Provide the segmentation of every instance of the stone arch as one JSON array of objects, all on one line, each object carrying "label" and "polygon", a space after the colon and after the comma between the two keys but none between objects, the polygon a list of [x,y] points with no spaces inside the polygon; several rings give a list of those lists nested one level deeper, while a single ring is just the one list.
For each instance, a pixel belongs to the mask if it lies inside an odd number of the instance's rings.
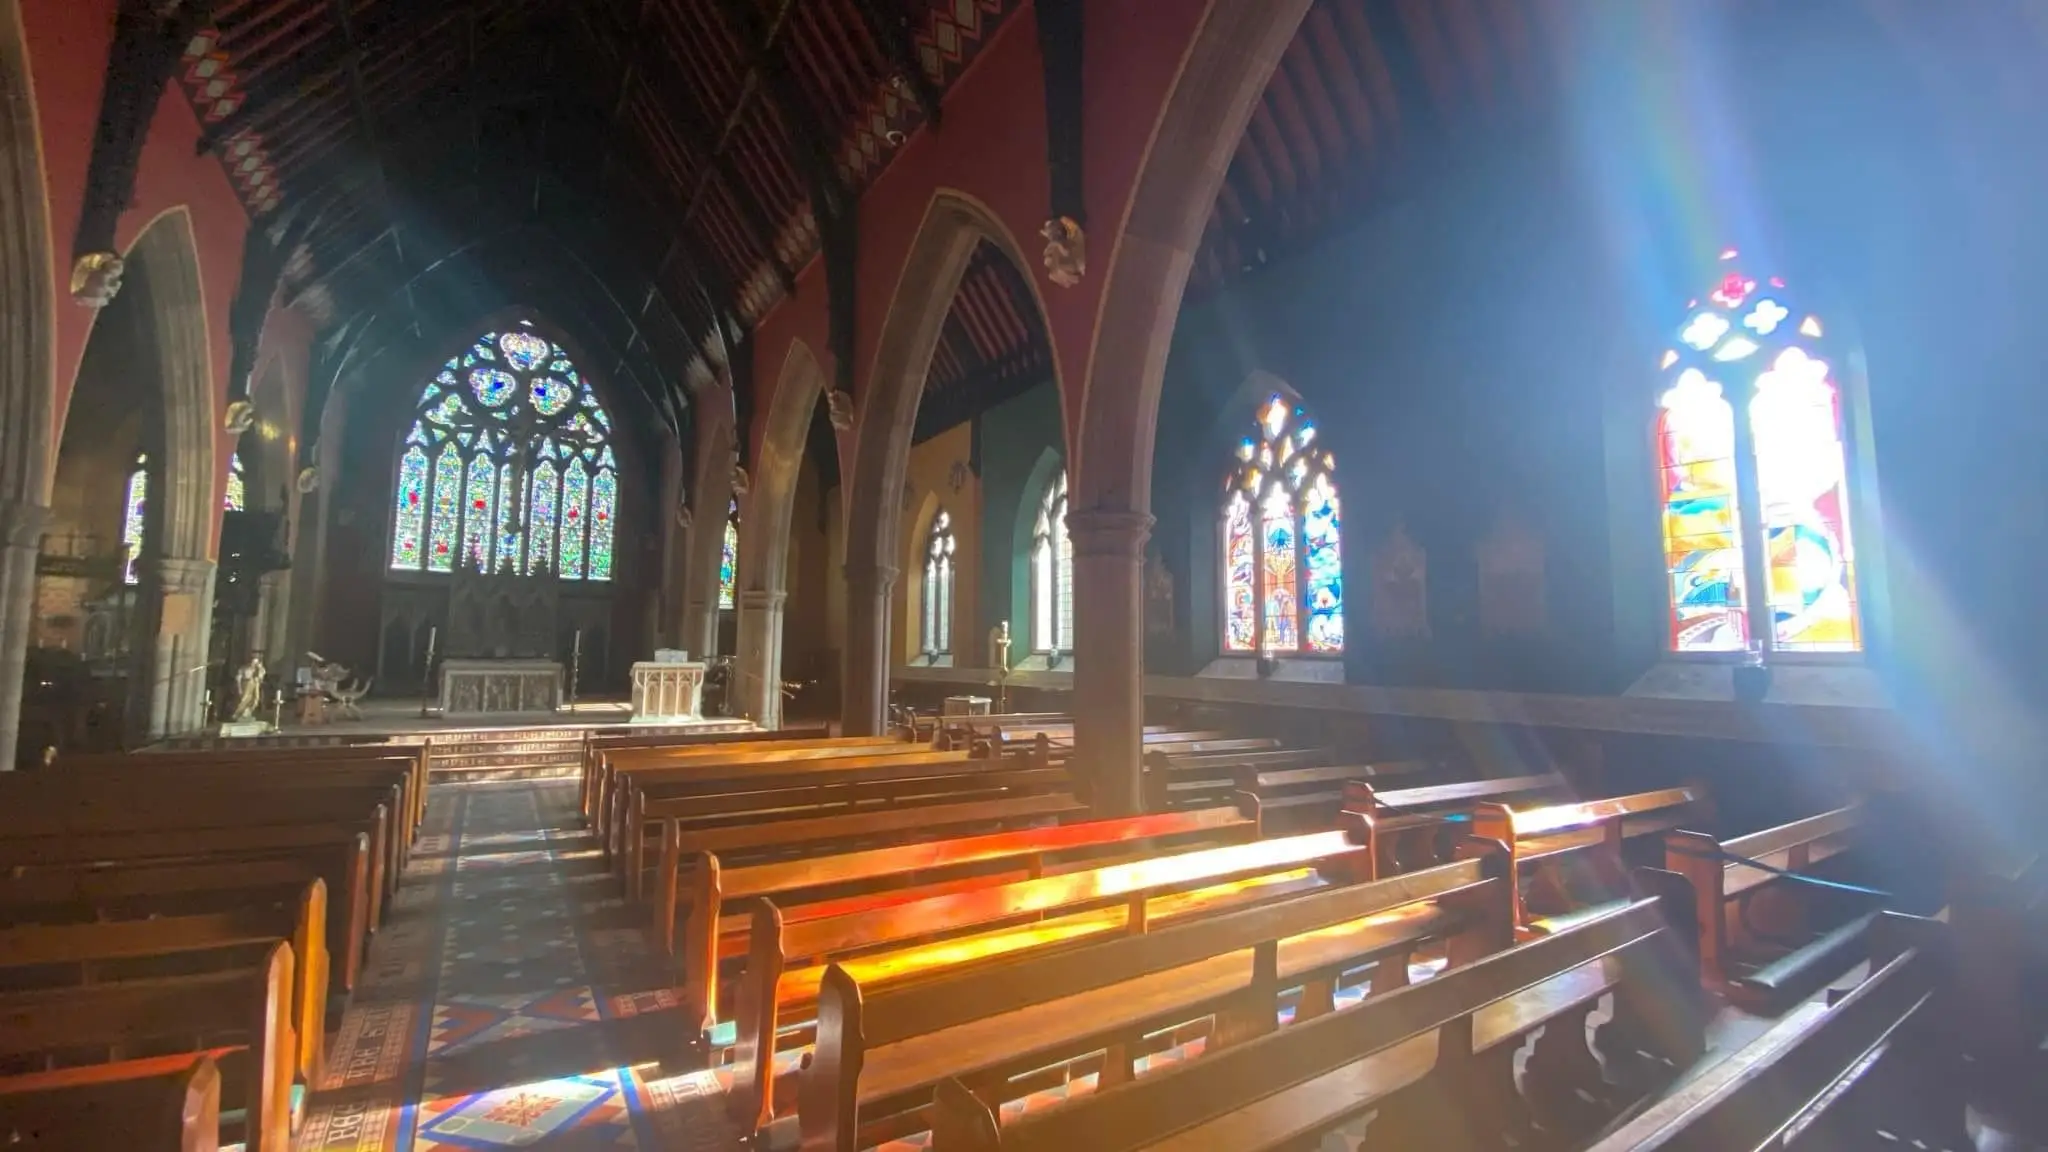
[{"label": "stone arch", "polygon": [[197,247],[188,211],[182,207],[167,210],[144,228],[125,256],[130,275],[145,279],[159,372],[164,394],[162,535],[158,556],[175,561],[201,561],[210,557],[219,510],[215,433],[218,426]]},{"label": "stone arch", "polygon": [[740,711],[766,727],[779,727],[781,708],[782,624],[795,497],[809,431],[828,384],[824,370],[806,342],[792,340],[771,398],[748,495],[744,499],[738,575],[739,622],[734,694]]},{"label": "stone arch", "polygon": [[733,496],[731,462],[736,442],[729,391],[721,384],[699,390],[697,407],[700,418],[692,477],[685,494],[691,515],[685,550],[683,581],[686,604],[680,643],[695,659],[716,654],[719,642],[718,614],[719,570],[723,533]]},{"label": "stone arch", "polygon": [[[976,246],[986,239],[1020,268],[1032,268],[1015,237],[992,210],[958,191],[940,190],[933,197],[900,272],[859,401],[860,415],[849,496],[846,559],[849,605],[843,721],[849,735],[880,731],[886,717],[891,604],[903,510],[900,498],[924,382],[947,315]],[[1033,277],[1027,277],[1042,319],[1045,311]],[[1059,364],[1056,348],[1049,362]]]},{"label": "stone arch", "polygon": [[0,313],[0,772],[14,768],[24,662],[33,612],[36,555],[45,518],[54,442],[54,278],[41,148],[19,0],[0,0],[0,297],[9,303]]}]

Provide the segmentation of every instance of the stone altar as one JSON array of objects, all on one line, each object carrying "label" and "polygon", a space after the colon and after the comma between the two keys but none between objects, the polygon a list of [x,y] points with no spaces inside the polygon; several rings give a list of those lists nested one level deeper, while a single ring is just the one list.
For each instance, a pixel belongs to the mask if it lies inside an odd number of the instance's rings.
[{"label": "stone altar", "polygon": [[443,715],[527,713],[555,712],[562,704],[564,671],[559,662],[534,659],[448,659],[441,663],[439,703]]},{"label": "stone altar", "polygon": [[633,724],[673,723],[677,721],[701,719],[701,699],[706,670],[706,664],[673,660],[637,661],[631,668]]}]

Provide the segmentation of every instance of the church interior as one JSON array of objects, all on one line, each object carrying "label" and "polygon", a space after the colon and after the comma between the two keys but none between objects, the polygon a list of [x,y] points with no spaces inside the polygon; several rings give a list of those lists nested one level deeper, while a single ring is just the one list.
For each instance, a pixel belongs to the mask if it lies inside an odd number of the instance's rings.
[{"label": "church interior", "polygon": [[2029,0],[435,0],[0,0],[0,1134],[20,1149],[362,1152],[511,1149],[820,1152],[2048,1149],[2047,626],[2026,573],[2048,565],[2048,353],[2023,331],[2048,295],[2048,8]]}]

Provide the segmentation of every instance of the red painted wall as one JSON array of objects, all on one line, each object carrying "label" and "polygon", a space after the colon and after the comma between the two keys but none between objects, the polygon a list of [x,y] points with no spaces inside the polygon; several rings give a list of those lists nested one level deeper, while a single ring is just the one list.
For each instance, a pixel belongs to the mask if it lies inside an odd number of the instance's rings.
[{"label": "red painted wall", "polygon": [[[948,188],[982,203],[1002,221],[1027,259],[1042,301],[1060,373],[1069,443],[1075,439],[1101,293],[1155,125],[1207,6],[1207,0],[1092,0],[1088,7],[1084,85],[1087,103],[1084,151],[1090,269],[1080,285],[1064,289],[1044,279],[1037,230],[1049,214],[1042,68],[1034,17],[1026,12],[1006,22],[945,99],[943,127],[918,131],[861,199],[856,386],[866,387],[881,330],[918,229],[936,192]],[[826,294],[822,262],[815,259],[800,272],[797,293],[776,306],[760,323],[755,367],[757,444],[790,340],[800,337],[821,353],[827,346]]]},{"label": "red painted wall", "polygon": [[[114,22],[115,0],[65,0],[21,5],[43,161],[49,221],[55,315],[55,443],[61,439],[62,424],[95,313],[69,301],[69,272]],[[124,253],[164,211],[182,207],[188,212],[197,248],[216,414],[224,407],[231,350],[226,317],[237,281],[248,219],[224,170],[212,156],[195,155],[201,127],[182,94],[167,84],[143,148],[133,200],[118,222],[117,247]],[[215,415],[215,492],[223,490],[230,443]]]}]

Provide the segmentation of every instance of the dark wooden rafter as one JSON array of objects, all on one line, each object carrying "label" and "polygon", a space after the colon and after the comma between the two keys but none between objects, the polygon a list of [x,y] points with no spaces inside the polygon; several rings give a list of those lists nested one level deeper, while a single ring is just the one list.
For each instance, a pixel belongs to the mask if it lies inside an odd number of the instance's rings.
[{"label": "dark wooden rafter", "polygon": [[1034,7],[1042,59],[1047,133],[1047,161],[1050,176],[1048,219],[1069,218],[1084,226],[1087,220],[1083,171],[1083,147],[1085,120],[1083,65],[1085,33],[1084,0],[1036,0]]},{"label": "dark wooden rafter", "polygon": [[940,126],[942,112],[940,92],[918,59],[911,21],[899,11],[883,11],[884,0],[853,0],[867,34],[882,49],[901,83],[907,86],[931,128]]},{"label": "dark wooden rafter", "polygon": [[116,10],[114,35],[103,80],[99,120],[92,146],[79,222],[73,243],[73,261],[88,254],[113,252],[120,215],[130,204],[144,140],[158,103],[189,39],[210,19],[214,0],[189,0],[168,4],[152,0],[120,0]]},{"label": "dark wooden rafter", "polygon": [[[355,39],[350,0],[332,0],[331,7],[346,52],[345,67],[354,111],[385,210],[391,222],[390,237],[400,273],[405,274],[408,269],[401,222],[386,159],[379,142],[375,112],[369,103],[361,70],[362,54]],[[416,338],[422,336],[415,309],[413,327]],[[414,305],[409,280],[406,290],[408,306]]]}]

